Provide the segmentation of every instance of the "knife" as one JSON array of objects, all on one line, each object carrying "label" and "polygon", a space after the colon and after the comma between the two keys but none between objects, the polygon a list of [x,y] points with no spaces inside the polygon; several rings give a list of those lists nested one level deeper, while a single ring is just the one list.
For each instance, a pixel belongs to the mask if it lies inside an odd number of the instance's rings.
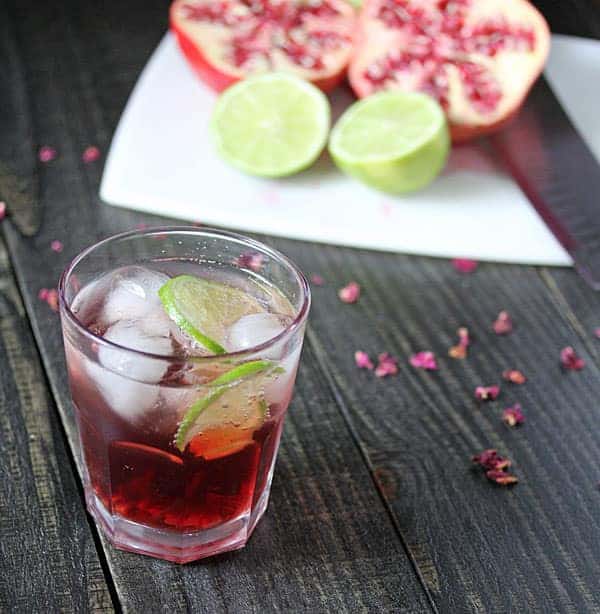
[{"label": "knife", "polygon": [[533,88],[517,117],[500,132],[491,137],[492,145],[513,177],[551,231],[572,258],[576,269],[595,290],[600,290],[600,165],[569,119],[545,78],[541,77]]}]

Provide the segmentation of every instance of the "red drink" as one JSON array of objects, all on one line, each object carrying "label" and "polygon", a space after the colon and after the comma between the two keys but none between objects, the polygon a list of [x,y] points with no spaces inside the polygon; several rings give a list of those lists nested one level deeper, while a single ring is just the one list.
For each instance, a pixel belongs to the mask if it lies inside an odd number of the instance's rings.
[{"label": "red drink", "polygon": [[[72,295],[68,317],[63,320],[68,371],[86,468],[86,497],[90,511],[117,546],[182,563],[243,546],[266,508],[273,470],[285,414],[291,396],[302,340],[302,329],[286,335],[294,320],[294,308],[283,294],[250,271],[229,267],[215,272],[202,265],[177,260],[117,268],[91,280]],[[210,342],[222,347],[223,354],[215,356],[186,331],[187,322],[176,321],[169,314],[170,302],[157,292],[171,280],[189,279],[193,271],[192,288],[204,292],[199,300],[204,313],[204,303],[219,303],[218,320],[199,320],[214,335]],[[72,319],[83,331],[75,329]]]}]

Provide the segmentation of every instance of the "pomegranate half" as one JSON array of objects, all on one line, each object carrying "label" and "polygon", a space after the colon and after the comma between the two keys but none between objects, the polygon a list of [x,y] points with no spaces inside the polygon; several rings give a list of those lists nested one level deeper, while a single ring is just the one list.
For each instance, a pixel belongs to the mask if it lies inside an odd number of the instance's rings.
[{"label": "pomegranate half", "polygon": [[436,98],[446,112],[453,140],[459,142],[497,130],[516,113],[531,87],[543,69],[549,51],[550,35],[545,18],[526,0],[366,0],[357,29],[355,50],[349,69],[350,84],[357,95],[363,97],[380,90],[397,88],[424,92]]},{"label": "pomegranate half", "polygon": [[312,82],[326,92],[332,90],[343,77],[352,53],[352,45],[356,22],[355,11],[346,0],[175,0],[170,9],[170,24],[182,51],[199,76],[211,87],[220,91],[237,81],[253,74],[274,70],[285,70]]}]

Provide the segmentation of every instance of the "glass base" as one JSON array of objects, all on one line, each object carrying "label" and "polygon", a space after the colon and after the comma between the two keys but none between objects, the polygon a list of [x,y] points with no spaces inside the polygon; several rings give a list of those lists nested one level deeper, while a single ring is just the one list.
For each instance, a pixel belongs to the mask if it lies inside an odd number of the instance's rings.
[{"label": "glass base", "polygon": [[229,551],[240,549],[245,546],[258,522],[267,508],[270,488],[266,487],[254,507],[253,512],[244,514],[223,524],[213,528],[195,532],[172,531],[146,526],[117,515],[111,515],[103,504],[93,492],[87,491],[86,496],[87,508],[111,543],[117,548],[127,551],[146,555],[182,564]]}]

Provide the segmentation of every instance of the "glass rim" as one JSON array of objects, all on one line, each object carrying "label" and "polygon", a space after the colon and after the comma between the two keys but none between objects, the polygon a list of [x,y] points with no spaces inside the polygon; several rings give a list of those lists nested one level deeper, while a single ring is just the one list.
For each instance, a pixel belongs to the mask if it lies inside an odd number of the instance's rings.
[{"label": "glass rim", "polygon": [[[66,316],[76,329],[92,341],[116,350],[151,359],[180,363],[201,363],[241,357],[258,353],[271,347],[287,336],[292,334],[305,322],[311,303],[311,291],[306,277],[292,260],[279,251],[261,242],[237,233],[209,227],[179,226],[173,225],[151,227],[138,230],[131,230],[109,236],[89,246],[80,252],[70,261],[61,274],[58,287],[59,303],[61,316]],[[109,340],[93,332],[80,321],[67,303],[66,296],[66,286],[68,278],[72,275],[76,266],[94,251],[111,242],[144,235],[176,234],[181,233],[230,239],[263,252],[281,262],[294,273],[302,294],[300,306],[292,321],[277,335],[257,345],[233,352],[206,356],[191,356],[184,358],[168,354],[159,354],[134,349]]]}]

